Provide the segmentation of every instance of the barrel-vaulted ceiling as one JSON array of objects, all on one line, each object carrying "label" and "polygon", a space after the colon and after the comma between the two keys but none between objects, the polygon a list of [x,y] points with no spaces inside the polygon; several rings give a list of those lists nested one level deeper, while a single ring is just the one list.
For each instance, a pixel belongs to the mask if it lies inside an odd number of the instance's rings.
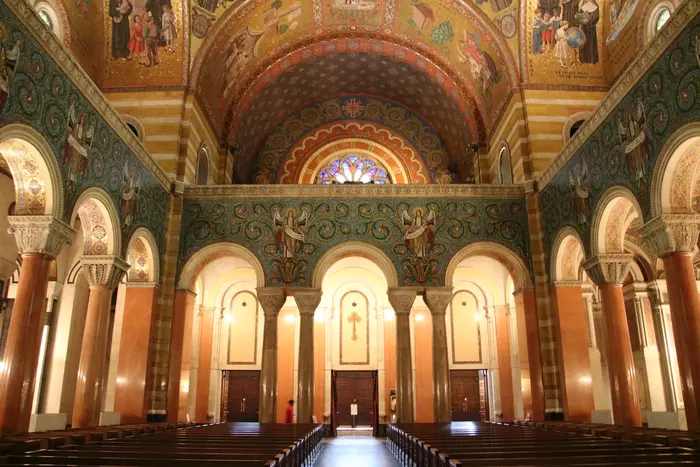
[{"label": "barrel-vaulted ceiling", "polygon": [[271,131],[289,115],[316,102],[337,95],[366,95],[393,101],[424,118],[436,129],[454,158],[463,157],[470,143],[484,141],[509,94],[518,84],[517,68],[507,41],[480,7],[470,1],[426,0],[243,0],[229,6],[208,32],[196,54],[191,71],[190,87],[195,89],[211,121],[220,132],[221,138],[238,147],[237,157],[251,163]]}]

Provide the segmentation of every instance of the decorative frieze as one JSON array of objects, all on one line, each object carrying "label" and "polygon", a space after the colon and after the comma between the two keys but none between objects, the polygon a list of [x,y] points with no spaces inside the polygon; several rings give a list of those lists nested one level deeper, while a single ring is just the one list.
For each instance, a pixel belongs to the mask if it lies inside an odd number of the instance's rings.
[{"label": "decorative frieze", "polygon": [[51,216],[8,216],[8,220],[10,224],[9,233],[14,234],[20,254],[41,254],[56,258],[65,244],[71,244],[75,231],[68,225],[59,219]]}]

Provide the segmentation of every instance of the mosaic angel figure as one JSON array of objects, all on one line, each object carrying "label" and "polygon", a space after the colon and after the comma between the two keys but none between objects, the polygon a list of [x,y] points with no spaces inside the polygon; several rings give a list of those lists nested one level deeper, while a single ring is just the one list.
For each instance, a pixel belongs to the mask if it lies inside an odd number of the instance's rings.
[{"label": "mosaic angel figure", "polygon": [[295,217],[293,209],[287,209],[285,217],[281,215],[279,209],[275,209],[273,216],[274,222],[278,228],[276,234],[276,243],[277,251],[282,253],[283,258],[295,258],[297,253],[304,243],[306,232],[312,221],[311,217],[306,209],[302,209],[302,213],[299,217]]},{"label": "mosaic angel figure", "polygon": [[0,26],[0,111],[1,113],[9,96],[9,95],[13,77],[20,55],[20,39],[16,38],[14,43],[10,49],[7,49],[4,44],[5,38],[5,29]]},{"label": "mosaic angel figure", "polygon": [[572,196],[572,205],[575,218],[578,224],[585,224],[589,213],[590,201],[590,195],[588,187],[588,168],[584,160],[581,164],[576,164],[569,174],[569,180]]},{"label": "mosaic angel figure", "polygon": [[137,173],[136,168],[129,169],[128,164],[125,163],[123,174],[121,197],[121,210],[124,215],[124,227],[130,226],[134,221],[136,216],[140,187],[140,178]]},{"label": "mosaic angel figure", "polygon": [[404,228],[404,238],[406,246],[410,249],[417,258],[426,258],[435,242],[435,220],[436,216],[433,210],[429,208],[427,217],[423,217],[423,209],[415,208],[413,217],[410,216],[407,210],[403,210],[401,214],[401,218]]},{"label": "mosaic angel figure", "polygon": [[70,191],[75,190],[79,178],[83,176],[87,170],[89,151],[91,147],[94,131],[94,123],[93,119],[87,126],[85,113],[77,111],[75,101],[73,100],[69,109],[68,116],[67,137],[64,147],[64,164],[68,166],[68,176],[67,185]]}]

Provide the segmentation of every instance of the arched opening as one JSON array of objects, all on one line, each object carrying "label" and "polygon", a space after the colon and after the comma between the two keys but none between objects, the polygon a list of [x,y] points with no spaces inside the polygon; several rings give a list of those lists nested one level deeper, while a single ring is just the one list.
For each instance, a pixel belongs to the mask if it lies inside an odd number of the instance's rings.
[{"label": "arched opening", "polygon": [[[261,264],[249,250],[227,242],[208,246],[194,254],[183,267],[178,284],[182,295],[181,305],[176,305],[183,321],[182,362],[180,377],[178,420],[224,421],[259,421],[259,393],[264,317],[257,299],[257,287],[263,287],[265,280]],[[278,321],[279,342],[283,342],[290,330],[285,306]],[[283,411],[286,404],[278,403]],[[280,361],[286,358],[279,352]],[[291,320],[297,319],[292,313]]]},{"label": "arched opening", "polygon": [[578,112],[572,115],[570,115],[564,125],[562,132],[562,138],[565,143],[575,136],[575,135],[585,123],[591,115],[591,112],[586,111],[584,112]]},{"label": "arched opening", "polygon": [[640,27],[639,27],[644,44],[648,44],[663,28],[667,24],[675,10],[678,2],[675,0],[661,0],[661,1],[650,4],[645,13],[640,17]]},{"label": "arched opening", "polygon": [[201,142],[199,150],[197,156],[197,166],[195,178],[198,185],[204,185],[208,184],[209,180],[209,154],[207,146],[205,142]]},{"label": "arched opening", "polygon": [[513,179],[512,164],[510,150],[508,144],[504,142],[502,145],[499,155],[499,159],[500,179],[502,184],[513,184]]},{"label": "arched opening", "polygon": [[56,5],[53,0],[39,0],[34,5],[34,9],[44,25],[61,41],[67,43],[66,39],[67,31],[67,19],[66,14],[62,5]]}]

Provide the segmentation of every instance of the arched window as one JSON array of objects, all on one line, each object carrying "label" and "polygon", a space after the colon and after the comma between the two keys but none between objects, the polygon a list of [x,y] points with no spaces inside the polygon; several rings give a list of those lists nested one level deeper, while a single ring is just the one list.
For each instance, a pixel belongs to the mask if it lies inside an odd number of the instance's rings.
[{"label": "arched window", "polygon": [[386,168],[382,163],[371,157],[363,155],[359,155],[351,153],[331,161],[324,167],[320,171],[317,177],[317,183],[324,184],[343,184],[347,183],[368,184],[384,184],[393,183]]},{"label": "arched window", "polygon": [[54,8],[48,2],[41,1],[36,4],[35,7],[37,14],[41,20],[58,38],[62,40],[62,26],[58,16]]},{"label": "arched window", "polygon": [[208,184],[209,174],[209,158],[207,146],[205,142],[201,142],[197,157],[197,167],[195,179],[196,179],[196,184],[200,185],[204,185]]},{"label": "arched window", "polygon": [[573,124],[569,130],[569,137],[572,138],[585,122],[585,120],[578,120]]},{"label": "arched window", "polygon": [[671,10],[667,7],[663,7],[657,14],[654,23],[655,33],[659,32],[671,17]]},{"label": "arched window", "polygon": [[500,152],[499,157],[500,179],[502,184],[513,184],[512,166],[509,147],[508,147],[507,143],[503,143]]}]

